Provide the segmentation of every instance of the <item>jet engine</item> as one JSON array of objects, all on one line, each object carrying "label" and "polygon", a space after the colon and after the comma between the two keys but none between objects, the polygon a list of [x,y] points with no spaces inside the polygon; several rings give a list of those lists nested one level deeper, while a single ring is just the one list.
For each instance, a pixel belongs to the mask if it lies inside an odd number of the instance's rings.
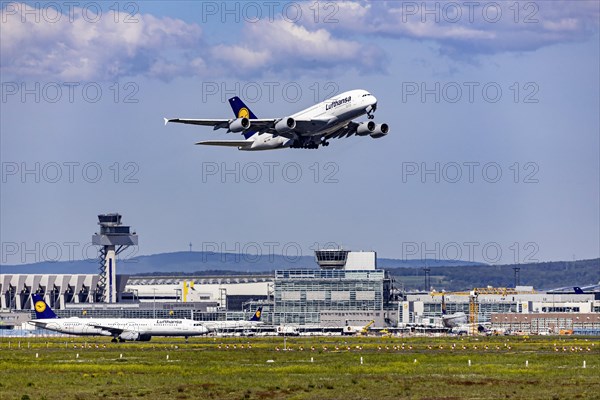
[{"label": "jet engine", "polygon": [[251,123],[250,123],[249,119],[244,117],[245,118],[238,118],[232,121],[229,125],[229,131],[234,132],[241,132],[246,130],[250,127]]},{"label": "jet engine", "polygon": [[363,122],[359,123],[359,124],[356,131],[356,135],[361,136],[365,136],[370,134],[372,135],[375,130],[376,126],[375,122],[371,121],[367,121],[369,122]]},{"label": "jet engine", "polygon": [[134,341],[139,339],[140,335],[138,332],[125,331],[127,332],[123,332],[119,337],[121,340],[125,340]]},{"label": "jet engine", "polygon": [[380,138],[388,134],[389,130],[389,126],[387,124],[383,123],[384,124],[377,124],[374,129],[370,134],[372,138]]},{"label": "jet engine", "polygon": [[275,130],[280,134],[286,133],[290,132],[294,130],[296,126],[296,122],[292,117],[282,118],[279,122],[278,121],[275,125]]},{"label": "jet engine", "polygon": [[152,340],[150,335],[141,334],[137,332],[136,332],[127,331],[122,333],[119,337],[121,340],[128,341],[148,341]]}]

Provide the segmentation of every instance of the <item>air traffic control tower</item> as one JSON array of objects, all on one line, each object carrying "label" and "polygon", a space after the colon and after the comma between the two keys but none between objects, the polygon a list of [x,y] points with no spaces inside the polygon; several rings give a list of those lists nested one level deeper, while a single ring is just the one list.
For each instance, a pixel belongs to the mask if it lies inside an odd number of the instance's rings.
[{"label": "air traffic control tower", "polygon": [[339,249],[323,249],[315,251],[315,257],[317,262],[321,269],[326,270],[374,270],[377,268],[376,261],[377,259],[376,252],[372,251],[347,251],[349,250]]},{"label": "air traffic control tower", "polygon": [[113,303],[117,301],[116,260],[116,256],[128,247],[134,245],[138,245],[138,235],[134,232],[130,233],[130,226],[125,226],[121,224],[121,215],[116,213],[98,215],[100,231],[92,236],[92,245],[100,246],[99,253],[99,273],[100,277],[98,287],[100,295],[97,301],[107,303]]}]

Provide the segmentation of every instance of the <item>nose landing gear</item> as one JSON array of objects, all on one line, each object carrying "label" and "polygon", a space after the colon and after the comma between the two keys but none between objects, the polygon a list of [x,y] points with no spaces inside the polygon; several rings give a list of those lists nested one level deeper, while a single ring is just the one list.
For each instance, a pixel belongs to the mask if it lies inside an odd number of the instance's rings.
[{"label": "nose landing gear", "polygon": [[366,108],[366,111],[368,119],[374,119],[374,115],[373,115],[377,107],[377,106],[376,102],[375,104],[371,105]]}]

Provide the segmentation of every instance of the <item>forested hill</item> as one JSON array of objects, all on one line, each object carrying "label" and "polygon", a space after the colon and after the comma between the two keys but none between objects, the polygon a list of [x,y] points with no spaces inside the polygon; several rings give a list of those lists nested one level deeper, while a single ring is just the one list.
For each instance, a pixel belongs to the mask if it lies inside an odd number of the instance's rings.
[{"label": "forested hill", "polygon": [[[215,273],[243,272],[248,274],[259,273],[265,273],[279,269],[310,268],[319,268],[313,255],[305,256],[260,255],[233,253],[194,252],[174,252],[130,257],[122,256],[117,259],[118,273],[123,274],[191,274],[196,273],[203,274],[208,271]],[[14,265],[0,265],[0,273],[43,274],[58,274],[77,273],[81,274],[96,273],[98,269],[98,260],[94,259],[87,260],[63,261],[54,262],[48,261],[28,264]],[[481,265],[477,263],[460,260],[417,260],[411,259],[405,260],[378,258],[378,268],[386,269],[398,267],[417,268],[427,265],[431,267],[467,265]]]},{"label": "forested hill", "polygon": [[[458,290],[469,290],[475,287],[489,286],[500,287],[514,287],[514,272],[513,267],[518,266],[520,270],[520,285],[534,286],[536,290],[550,289],[564,287],[594,285],[600,283],[600,258],[590,260],[546,262],[527,264],[493,265],[475,265],[459,267],[442,267],[432,268],[430,274],[431,285],[434,289],[451,291]],[[406,288],[424,290],[424,273],[423,269],[407,268],[395,268],[387,270],[395,277],[397,286]]]},{"label": "forested hill", "polygon": [[[175,252],[133,257],[129,258],[120,258],[117,263],[119,274],[145,274],[176,275],[185,274],[202,275],[251,274],[268,274],[277,269],[318,268],[314,256],[302,256],[295,258],[264,255],[260,256],[244,254],[188,252]],[[510,287],[514,285],[514,265],[490,265],[458,260],[406,260],[379,258],[377,262],[379,268],[384,269],[397,278],[397,286],[406,288],[424,290],[424,273],[423,268],[426,264],[430,268],[431,286],[437,290],[466,290],[481,286]],[[539,290],[571,286],[583,286],[597,284],[600,280],[600,259],[567,262],[562,261],[525,264],[520,264],[520,284],[529,285]],[[98,273],[98,260],[78,260],[76,261],[46,262],[18,265],[0,265],[0,274],[15,273],[29,274]]]}]

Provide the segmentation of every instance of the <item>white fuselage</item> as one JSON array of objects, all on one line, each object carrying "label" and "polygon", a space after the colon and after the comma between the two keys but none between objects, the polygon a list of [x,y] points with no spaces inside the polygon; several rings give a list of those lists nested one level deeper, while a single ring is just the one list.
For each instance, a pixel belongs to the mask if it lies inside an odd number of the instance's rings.
[{"label": "white fuselage", "polygon": [[[292,115],[290,117],[298,121],[316,120],[324,123],[315,124],[315,130],[310,132],[310,136],[317,137],[321,137],[342,127],[354,119],[366,114],[375,106],[377,102],[376,98],[367,91],[358,89],[342,93],[310,107]],[[293,139],[281,136],[275,136],[269,133],[265,133],[260,135],[254,135],[250,138],[255,141],[250,148],[240,148],[240,150],[265,150],[279,148],[289,147]]]},{"label": "white fuselage", "polygon": [[[39,327],[58,332],[75,335],[94,336],[128,336],[124,333],[148,336],[195,336],[202,335],[219,330],[228,329],[247,328],[261,323],[257,321],[209,321],[205,322],[183,319],[160,319],[92,318],[88,318],[70,317],[72,318],[42,319],[37,319],[29,322]],[[115,334],[115,330],[123,331],[123,334]]]},{"label": "white fuselage", "polygon": [[224,330],[237,329],[235,330],[250,328],[263,323],[258,321],[239,320],[237,321],[211,321],[203,322],[203,324],[208,331],[212,332]]},{"label": "white fuselage", "polygon": [[208,330],[201,322],[183,319],[145,319],[105,318],[88,318],[70,317],[72,318],[48,319],[38,319],[29,321],[39,327],[58,332],[75,335],[98,336],[118,336],[110,331],[113,329],[136,333],[140,335],[159,336],[194,336],[206,334]]},{"label": "white fuselage", "polygon": [[443,323],[445,327],[452,328],[458,327],[462,325],[467,324],[467,315],[463,312],[459,312],[449,315],[444,315],[442,318]]}]

